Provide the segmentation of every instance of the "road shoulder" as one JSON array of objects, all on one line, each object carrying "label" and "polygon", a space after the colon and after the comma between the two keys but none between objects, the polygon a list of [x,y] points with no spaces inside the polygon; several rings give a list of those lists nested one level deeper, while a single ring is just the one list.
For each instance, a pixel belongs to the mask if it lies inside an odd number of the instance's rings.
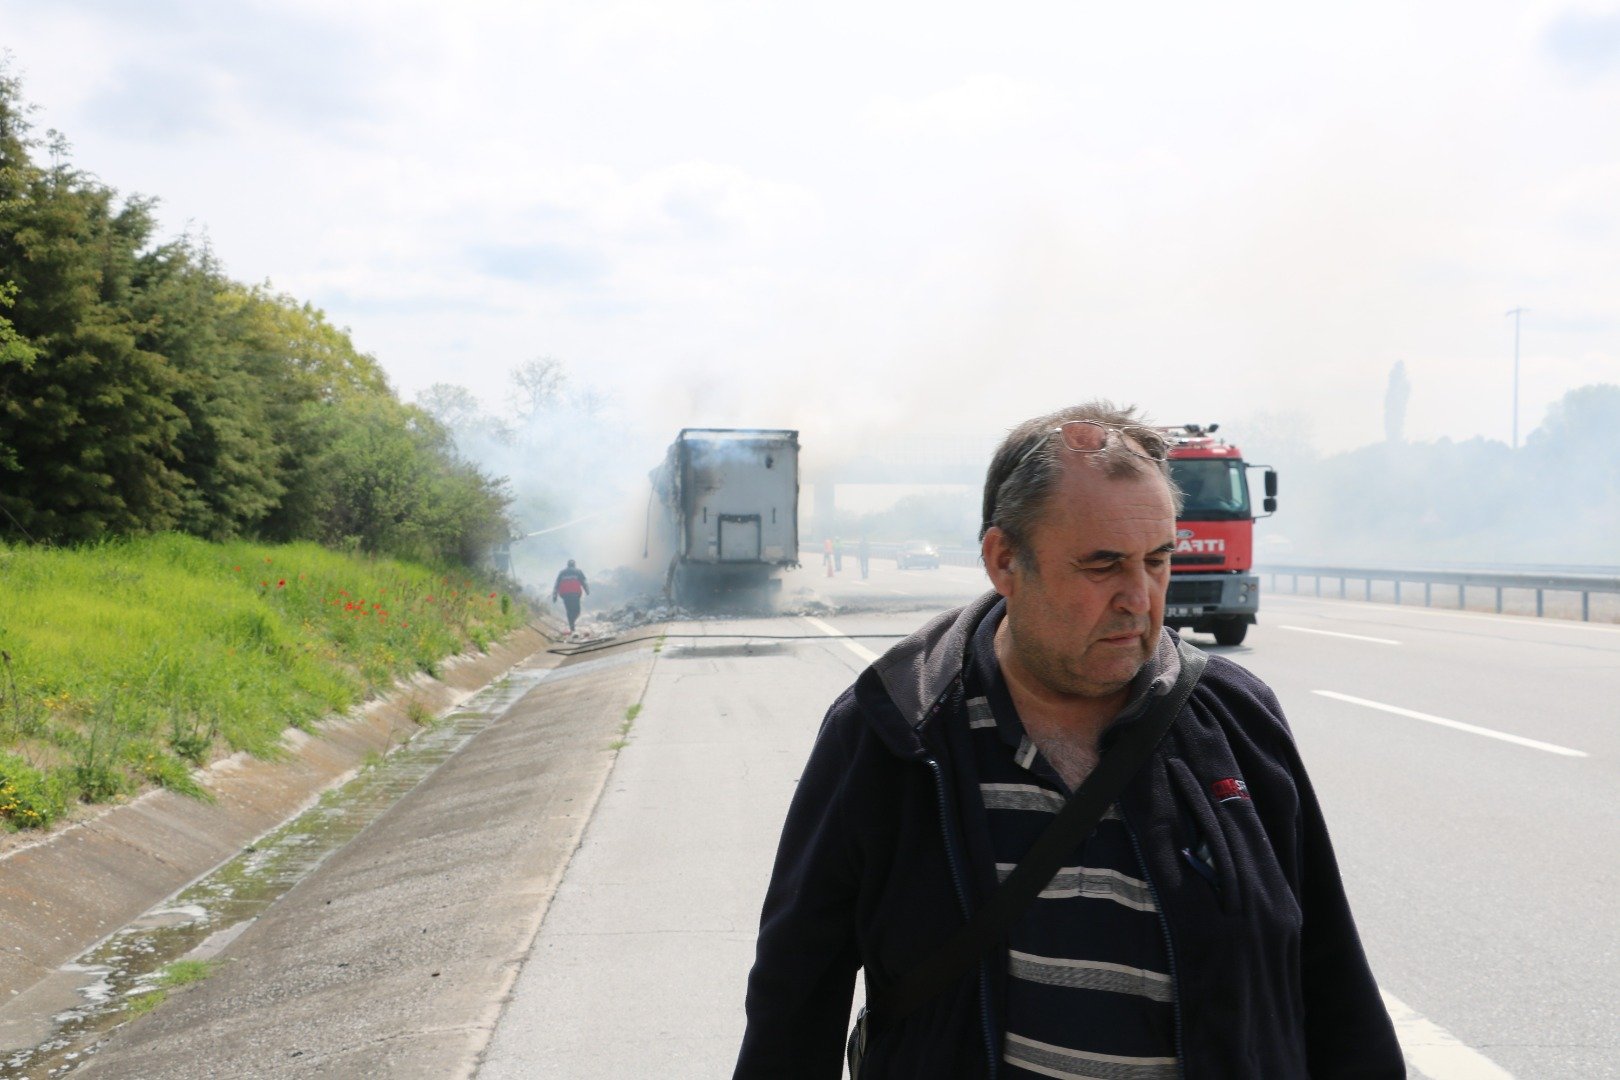
[{"label": "road shoulder", "polygon": [[285,821],[373,756],[405,742],[420,728],[413,716],[449,708],[550,643],[538,629],[526,628],[484,653],[462,655],[443,664],[442,679],[417,678],[356,710],[321,724],[313,735],[289,731],[283,760],[267,761],[239,753],[215,763],[197,776],[213,800],[207,802],[163,790],[151,790],[128,803],[103,808],[82,820],[37,838],[16,836],[0,855],[0,1004],[10,1002],[111,933]]},{"label": "road shoulder", "polygon": [[640,699],[655,658],[650,648],[581,656],[560,667],[269,910],[227,949],[214,976],[172,995],[158,1010],[121,1028],[82,1071],[86,1077],[257,1077],[309,1075],[443,1077],[469,1075],[614,762],[615,744],[628,707]]}]

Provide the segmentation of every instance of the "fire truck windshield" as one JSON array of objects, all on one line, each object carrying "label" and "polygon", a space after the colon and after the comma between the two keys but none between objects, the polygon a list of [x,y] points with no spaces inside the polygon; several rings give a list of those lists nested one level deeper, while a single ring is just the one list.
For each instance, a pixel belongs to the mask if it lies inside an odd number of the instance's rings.
[{"label": "fire truck windshield", "polygon": [[1249,519],[1251,515],[1245,468],[1241,461],[1212,459],[1174,459],[1170,462],[1172,477],[1184,496],[1184,506],[1179,518],[1183,520],[1228,520]]}]

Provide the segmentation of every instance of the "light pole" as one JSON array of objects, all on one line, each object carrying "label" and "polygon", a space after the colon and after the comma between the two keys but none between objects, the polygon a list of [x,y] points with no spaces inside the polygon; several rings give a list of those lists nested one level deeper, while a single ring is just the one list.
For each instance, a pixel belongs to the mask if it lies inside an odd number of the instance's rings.
[{"label": "light pole", "polygon": [[1519,396],[1520,342],[1520,317],[1526,309],[1515,307],[1504,314],[1514,319],[1515,325],[1514,350],[1512,424],[1512,448],[1516,450],[1518,446]]}]

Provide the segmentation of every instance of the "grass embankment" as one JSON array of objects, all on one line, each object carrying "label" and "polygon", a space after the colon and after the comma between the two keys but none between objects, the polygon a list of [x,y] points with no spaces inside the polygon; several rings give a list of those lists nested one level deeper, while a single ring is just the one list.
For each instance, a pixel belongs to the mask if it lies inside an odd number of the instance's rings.
[{"label": "grass embankment", "polygon": [[154,784],[201,795],[191,771],[220,753],[239,750],[274,757],[286,727],[309,728],[317,719],[344,710],[403,675],[426,670],[471,644],[481,649],[527,620],[512,598],[464,571],[342,554],[312,545],[212,544],[175,534],[76,549],[0,547],[0,828],[48,827],[76,801],[103,802]]}]

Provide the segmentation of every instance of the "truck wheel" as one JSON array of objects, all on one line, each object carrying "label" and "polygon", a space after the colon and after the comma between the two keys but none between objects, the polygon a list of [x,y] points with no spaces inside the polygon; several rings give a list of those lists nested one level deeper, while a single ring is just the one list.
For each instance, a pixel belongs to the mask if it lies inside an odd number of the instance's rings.
[{"label": "truck wheel", "polygon": [[1238,618],[1223,618],[1216,622],[1213,632],[1216,643],[1222,646],[1235,646],[1241,644],[1245,637],[1248,627],[1248,623]]}]

